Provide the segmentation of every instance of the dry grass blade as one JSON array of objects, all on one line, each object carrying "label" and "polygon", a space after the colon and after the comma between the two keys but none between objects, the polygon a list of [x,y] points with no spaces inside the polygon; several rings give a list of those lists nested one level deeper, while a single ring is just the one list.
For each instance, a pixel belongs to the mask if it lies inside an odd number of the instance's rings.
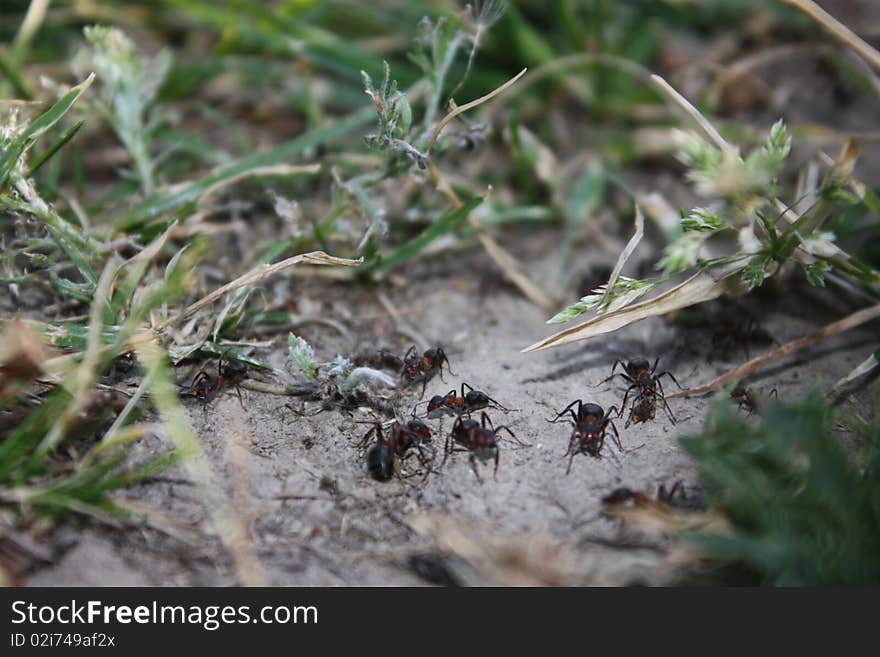
[{"label": "dry grass blade", "polygon": [[[502,271],[520,290],[531,301],[543,309],[551,310],[558,305],[558,301],[533,282],[514,258],[504,250],[484,227],[470,213],[467,218],[468,224],[474,229],[481,244],[493,261]],[[452,188],[430,159],[428,165],[429,174],[436,189],[445,195],[454,208],[459,208],[464,205],[457,193]]]},{"label": "dry grass blade", "polygon": [[880,375],[880,361],[877,357],[877,353],[873,353],[866,359],[844,377],[839,380],[826,394],[826,397],[830,399],[835,403],[840,403],[849,395],[873,379]]},{"label": "dry grass blade", "polygon": [[811,334],[787,343],[762,355],[752,359],[706,384],[676,392],[667,396],[667,398],[675,398],[696,395],[706,393],[738,380],[764,367],[770,363],[824,339],[859,326],[872,320],[880,317],[880,303],[853,313],[842,319],[827,325]]},{"label": "dry grass blade", "polygon": [[811,0],[783,0],[783,1],[801,11],[819,24],[845,45],[852,49],[877,69],[880,70],[880,53],[869,44]]},{"label": "dry grass blade", "polygon": [[229,292],[251,285],[255,285],[272,276],[290,267],[304,262],[315,265],[346,266],[356,266],[362,264],[363,258],[355,260],[330,256],[322,251],[317,251],[291,257],[276,263],[259,265],[245,274],[215,290],[189,306],[176,317],[164,323],[162,329],[172,324],[176,321],[190,317],[199,311],[220,299]]},{"label": "dry grass blade", "polygon": [[647,318],[660,315],[714,299],[740,285],[739,274],[743,263],[735,263],[722,268],[701,271],[674,288],[653,298],[606,314],[600,315],[572,327],[556,333],[522,350],[525,353],[558,346],[612,332],[630,324]]},{"label": "dry grass blade", "polygon": [[723,150],[732,150],[734,147],[725,140],[711,123],[682,95],[669,84],[665,79],[655,74],[650,77],[664,94],[668,96],[691,118],[697,123],[711,140],[715,143],[717,147]]},{"label": "dry grass blade", "polygon": [[515,83],[525,74],[528,69],[524,69],[515,76],[489,93],[464,105],[456,107],[441,120],[436,124],[427,143],[426,152],[430,152],[445,127],[459,115],[488,101],[500,94]]},{"label": "dry grass blade", "polygon": [[636,214],[635,219],[635,232],[620,255],[608,281],[605,292],[599,306],[601,308],[606,308],[610,292],[613,290],[624,266],[640,242],[644,234],[644,216],[638,204],[636,204],[635,209]]}]

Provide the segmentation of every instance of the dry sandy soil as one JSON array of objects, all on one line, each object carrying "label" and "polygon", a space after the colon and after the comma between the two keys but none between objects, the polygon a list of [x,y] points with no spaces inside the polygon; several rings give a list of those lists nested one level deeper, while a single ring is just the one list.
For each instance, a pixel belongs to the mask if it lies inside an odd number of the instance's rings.
[{"label": "dry sandy soil", "polygon": [[[669,583],[681,577],[680,553],[661,540],[623,536],[618,522],[601,515],[601,497],[620,485],[650,492],[679,480],[697,495],[695,468],[677,444],[675,437],[700,431],[710,398],[670,400],[677,425],[659,413],[654,421],[620,429],[623,453],[607,442],[601,460],[578,454],[566,477],[568,426],[544,421],[579,397],[606,407],[622,402],[622,383],[604,382],[616,358],[639,354],[656,357],[686,386],[704,382],[747,358],[746,347],[716,338],[718,326],[683,327],[667,318],[646,321],[607,337],[528,355],[519,350],[551,332],[541,311],[504,284],[479,250],[436,258],[408,268],[408,284],[381,288],[404,321],[395,320],[378,298],[378,289],[312,280],[294,283],[300,306],[343,321],[352,335],[345,338],[327,326],[308,325],[297,331],[313,344],[322,361],[337,355],[385,347],[401,353],[414,341],[406,327],[445,347],[456,375],[430,381],[426,395],[441,394],[465,380],[515,411],[490,413],[496,424],[507,424],[530,448],[502,442],[500,470],[494,482],[490,463],[481,467],[483,484],[474,476],[466,454],[455,454],[442,466],[442,444],[453,419],[430,420],[439,456],[431,476],[376,482],[367,475],[363,452],[354,445],[367,429],[367,412],[345,415],[335,410],[303,418],[286,406],[301,407],[299,400],[242,389],[244,404],[230,390],[204,408],[195,400],[186,401],[190,418],[223,485],[229,511],[247,527],[231,551],[218,540],[199,490],[188,483],[182,468],[125,493],[171,531],[145,527],[112,528],[72,520],[53,533],[57,559],[29,574],[28,585],[225,585],[263,582],[274,585],[577,584]],[[812,385],[828,386],[864,359],[875,334],[870,327],[825,342],[764,372],[753,384],[765,391],[776,387],[780,398],[793,398]],[[747,305],[778,344],[801,336],[852,309],[838,294],[797,285],[782,295],[750,299]],[[557,269],[552,230],[541,235],[514,234],[517,255],[528,260],[540,279],[551,281]],[[140,456],[168,447],[167,439],[153,435],[137,446]],[[284,369],[286,345],[280,338],[275,348],[258,354]],[[870,393],[850,402],[858,412],[868,412]],[[580,271],[599,258],[580,251]],[[402,401],[403,414],[417,401],[417,389]],[[751,356],[768,347],[751,345]]]}]

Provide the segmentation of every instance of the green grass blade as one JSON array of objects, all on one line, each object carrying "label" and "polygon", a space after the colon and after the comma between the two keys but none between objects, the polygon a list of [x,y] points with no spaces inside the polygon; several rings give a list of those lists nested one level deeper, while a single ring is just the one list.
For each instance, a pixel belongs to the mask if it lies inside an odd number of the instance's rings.
[{"label": "green grass blade", "polygon": [[377,259],[361,267],[361,271],[366,272],[389,269],[399,265],[415,257],[425,249],[435,239],[454,230],[466,220],[470,212],[480,204],[483,199],[479,197],[474,197],[468,201],[461,207],[448,212],[435,222],[417,237],[403,245],[384,258]]},{"label": "green grass blade", "polygon": [[27,174],[28,178],[32,176],[67,143],[73,138],[85,122],[85,120],[80,120],[70,128],[46,151],[36,158],[35,162],[31,166]]},{"label": "green grass blade", "polygon": [[165,214],[179,209],[187,204],[197,200],[201,195],[216,185],[255,169],[275,165],[300,155],[307,150],[338,138],[366,125],[375,118],[375,108],[368,106],[339,121],[323,127],[314,129],[280,146],[265,152],[243,158],[221,168],[174,193],[155,196],[138,205],[122,217],[117,223],[118,227],[127,232],[135,230],[144,224]]},{"label": "green grass blade", "polygon": [[45,112],[32,122],[28,126],[18,137],[14,139],[0,159],[0,188],[4,184],[21,156],[38,138],[51,128],[66,114],[81,95],[91,84],[94,79],[93,73],[88,78],[68,92]]}]

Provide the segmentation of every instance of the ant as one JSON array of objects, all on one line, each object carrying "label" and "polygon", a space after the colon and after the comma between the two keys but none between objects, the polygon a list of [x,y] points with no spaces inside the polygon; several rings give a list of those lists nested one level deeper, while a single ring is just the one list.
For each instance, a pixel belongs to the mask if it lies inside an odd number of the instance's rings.
[{"label": "ant", "polygon": [[449,373],[455,375],[452,371],[447,357],[442,347],[431,348],[423,352],[422,356],[418,355],[415,344],[406,351],[403,360],[403,366],[401,370],[401,378],[410,384],[419,382],[423,384],[421,394],[424,394],[427,383],[435,374],[439,373],[442,381],[443,372],[442,367],[446,363]]},{"label": "ant", "polygon": [[[466,419],[461,415],[458,416],[446,441],[444,462],[453,451],[470,451],[470,463],[479,483],[483,483],[478,471],[476,463],[477,458],[484,461],[493,458],[495,463],[493,477],[497,482],[497,472],[499,465],[498,433],[504,430],[519,444],[525,446],[507,426],[494,427],[487,414],[483,411],[480,422],[470,418]],[[453,443],[458,443],[462,448],[455,448]]]},{"label": "ant", "polygon": [[676,424],[676,420],[666,400],[660,378],[668,375],[676,385],[681,389],[680,385],[672,373],[668,371],[664,371],[658,374],[656,372],[660,357],[658,356],[652,367],[647,359],[643,357],[638,357],[626,362],[617,359],[612,368],[612,373],[605,381],[609,380],[614,377],[616,366],[623,365],[625,371],[617,374],[622,377],[630,384],[626,391],[618,416],[621,417],[626,406],[629,393],[635,388],[636,396],[632,404],[625,428],[629,427],[632,422],[639,423],[655,418],[658,397],[662,401],[664,409],[672,423]]},{"label": "ant", "polygon": [[[614,439],[619,449],[623,450],[617,430],[611,419],[611,412],[618,412],[617,408],[613,406],[609,408],[607,414],[599,405],[592,403],[585,403],[581,400],[575,400],[548,422],[554,423],[568,413],[573,419],[573,430],[565,456],[570,455],[566,476],[570,473],[573,460],[576,454],[583,453],[600,459],[607,428],[610,425],[614,435]],[[572,409],[576,404],[577,410]]]},{"label": "ant", "polygon": [[737,409],[747,411],[747,415],[751,415],[762,407],[765,401],[771,396],[778,400],[778,391],[774,387],[765,399],[759,399],[754,390],[738,383],[733,389],[730,394],[730,398],[737,403]]},{"label": "ant", "polygon": [[701,495],[688,495],[684,486],[681,481],[677,481],[668,491],[664,483],[660,485],[655,499],[640,491],[634,491],[626,487],[618,488],[602,498],[601,503],[612,506],[618,506],[631,502],[634,507],[641,507],[674,508],[688,510],[701,510],[705,508],[705,502]]},{"label": "ant", "polygon": [[426,402],[420,402],[417,406],[423,403],[427,403],[427,417],[432,419],[445,415],[460,415],[464,413],[470,414],[474,411],[492,407],[506,412],[508,410],[495,400],[484,393],[463,382],[459,394],[453,389],[443,396],[436,395]]},{"label": "ant", "polygon": [[205,405],[216,397],[226,384],[234,386],[240,402],[243,407],[243,402],[238,384],[244,379],[248,371],[248,366],[240,361],[225,361],[221,357],[218,361],[218,371],[215,377],[202,370],[198,372],[190,386],[185,392],[195,397]]},{"label": "ant", "polygon": [[429,427],[422,422],[414,419],[402,425],[396,421],[392,426],[390,432],[387,436],[383,433],[382,424],[377,422],[374,427],[367,432],[357,447],[365,447],[371,436],[375,433],[377,441],[367,452],[367,469],[371,476],[378,481],[388,481],[393,476],[397,459],[402,460],[412,447],[418,450],[420,460],[424,464],[428,461],[423,450],[423,445],[430,442],[432,437]]},{"label": "ant", "polygon": [[400,371],[404,365],[404,361],[397,355],[384,350],[356,355],[352,358],[352,363],[357,367],[366,366],[378,369],[387,369]]}]

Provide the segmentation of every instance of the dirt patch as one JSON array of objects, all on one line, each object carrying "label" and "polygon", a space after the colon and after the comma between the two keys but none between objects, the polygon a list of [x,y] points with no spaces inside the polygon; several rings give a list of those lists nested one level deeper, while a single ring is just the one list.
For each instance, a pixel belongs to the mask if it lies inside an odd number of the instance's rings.
[{"label": "dirt patch", "polygon": [[[686,386],[704,382],[747,358],[742,344],[726,345],[711,326],[684,326],[667,318],[646,321],[601,339],[524,356],[519,350],[547,333],[546,314],[507,288],[481,276],[483,254],[474,252],[432,260],[430,276],[410,271],[411,285],[381,288],[393,305],[432,344],[443,344],[457,376],[432,379],[425,395],[443,394],[465,380],[515,411],[490,411],[494,422],[508,425],[530,448],[503,442],[497,481],[492,479],[491,464],[481,466],[482,484],[475,477],[466,454],[455,453],[442,465],[442,444],[453,419],[431,420],[438,456],[434,471],[424,482],[419,476],[380,484],[367,476],[363,453],[354,444],[368,429],[364,411],[349,416],[333,411],[302,417],[287,407],[291,399],[242,389],[243,406],[231,390],[204,408],[196,401],[186,402],[190,418],[237,513],[244,519],[261,578],[274,585],[565,584],[665,583],[680,575],[675,554],[665,543],[622,540],[617,523],[601,515],[601,497],[620,485],[648,491],[676,481],[698,487],[693,466],[677,444],[675,437],[699,431],[711,399],[672,399],[675,425],[659,412],[655,421],[627,428],[618,420],[623,452],[606,443],[603,459],[578,455],[566,477],[568,426],[545,421],[574,399],[620,406],[623,385],[605,380],[615,359],[637,354],[656,357]],[[62,527],[54,536],[71,546],[57,563],[31,573],[28,585],[228,585],[240,582],[240,573],[213,533],[198,490],[187,482],[183,472],[171,470],[157,480],[126,491],[125,498],[146,508],[168,531],[150,528]],[[314,345],[321,360],[362,347],[392,348],[401,354],[411,343],[372,290],[312,280],[298,288],[303,299],[335,309],[355,338],[356,345],[324,326],[307,326],[300,332]],[[829,340],[765,373],[754,384],[790,399],[812,386],[829,386],[863,359],[875,334],[871,327]],[[828,291],[789,288],[784,297],[749,299],[749,309],[762,318],[762,328],[778,343],[798,337],[839,316],[843,302]],[[150,436],[137,446],[135,456],[155,453],[167,445],[161,436]],[[276,348],[261,355],[280,368],[284,363],[287,345],[279,338]],[[546,280],[555,274],[556,258],[547,257],[532,264]],[[550,233],[526,248],[552,254]],[[412,394],[400,407],[405,414],[418,399]],[[865,412],[871,404],[855,399],[856,411]]]}]

